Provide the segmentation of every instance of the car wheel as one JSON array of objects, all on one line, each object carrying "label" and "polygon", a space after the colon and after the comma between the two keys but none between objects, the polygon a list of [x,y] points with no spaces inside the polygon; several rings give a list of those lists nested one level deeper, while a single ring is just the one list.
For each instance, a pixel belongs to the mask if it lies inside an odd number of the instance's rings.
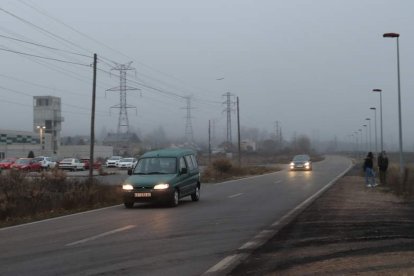
[{"label": "car wheel", "polygon": [[172,195],[171,199],[170,204],[171,207],[175,207],[178,206],[179,202],[179,191],[176,189],[175,189],[173,194]]},{"label": "car wheel", "polygon": [[198,185],[197,186],[195,191],[192,195],[191,193],[191,197],[192,201],[199,201],[200,197],[200,189]]},{"label": "car wheel", "polygon": [[133,208],[134,204],[134,202],[131,202],[127,201],[129,202],[124,202],[124,203],[125,208],[129,208],[127,209]]}]

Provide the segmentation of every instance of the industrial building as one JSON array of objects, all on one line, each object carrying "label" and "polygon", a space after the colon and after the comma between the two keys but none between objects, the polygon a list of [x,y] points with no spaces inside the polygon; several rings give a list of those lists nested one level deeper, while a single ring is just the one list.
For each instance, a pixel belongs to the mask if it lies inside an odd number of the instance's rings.
[{"label": "industrial building", "polygon": [[[89,146],[80,146],[76,145],[70,146],[61,146],[61,137],[62,123],[64,119],[61,114],[61,98],[52,96],[33,96],[33,132],[29,131],[21,131],[0,129],[0,159],[7,157],[27,157],[31,150],[35,156],[55,156],[60,158],[67,157],[89,157]],[[113,146],[95,146],[96,153],[94,157],[99,158],[111,157],[113,150]]]}]

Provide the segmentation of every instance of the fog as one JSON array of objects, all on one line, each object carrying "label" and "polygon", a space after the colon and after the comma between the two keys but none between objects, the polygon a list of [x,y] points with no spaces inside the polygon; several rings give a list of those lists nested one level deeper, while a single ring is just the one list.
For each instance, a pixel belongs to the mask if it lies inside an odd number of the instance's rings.
[{"label": "fog", "polygon": [[[399,32],[402,111],[404,150],[414,151],[414,130],[412,126],[414,95],[414,20],[412,16],[414,5],[413,1],[349,0],[280,1],[214,0],[204,1],[178,0],[134,1],[78,1],[27,0],[11,1],[1,0],[0,53],[0,129],[24,130],[31,131],[33,119],[33,96],[48,95],[61,97],[64,120],[62,135],[89,135],[92,85],[92,53],[98,54],[96,117],[96,135],[110,131],[117,132],[119,109],[110,107],[120,104],[120,93],[105,90],[119,86],[119,72],[110,70],[116,64],[132,63],[133,70],[128,71],[127,85],[141,90],[127,91],[127,102],[132,108],[127,109],[130,129],[143,136],[162,126],[168,137],[184,137],[187,115],[185,96],[191,96],[191,113],[195,140],[206,141],[208,133],[208,120],[214,122],[214,133],[217,139],[226,139],[225,93],[229,92],[240,99],[240,121],[243,128],[255,128],[269,134],[275,131],[275,121],[279,122],[285,138],[289,139],[296,134],[308,135],[312,140],[328,140],[351,141],[351,135],[367,123],[366,118],[372,118],[372,131],[374,131],[374,113],[369,107],[379,108],[379,94],[371,92],[375,88],[382,89],[384,142],[389,149],[395,148],[398,140],[397,65],[396,39],[381,37],[386,32]],[[232,119],[233,141],[236,137],[236,121],[235,104]],[[379,134],[379,112],[377,121]],[[66,61],[50,60],[45,57]]]}]

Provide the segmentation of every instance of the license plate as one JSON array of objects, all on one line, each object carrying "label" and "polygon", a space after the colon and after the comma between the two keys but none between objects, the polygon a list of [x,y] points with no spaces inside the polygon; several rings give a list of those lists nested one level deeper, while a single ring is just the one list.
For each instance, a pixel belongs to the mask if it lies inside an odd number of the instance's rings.
[{"label": "license plate", "polygon": [[137,197],[151,197],[151,193],[135,193],[134,196]]}]

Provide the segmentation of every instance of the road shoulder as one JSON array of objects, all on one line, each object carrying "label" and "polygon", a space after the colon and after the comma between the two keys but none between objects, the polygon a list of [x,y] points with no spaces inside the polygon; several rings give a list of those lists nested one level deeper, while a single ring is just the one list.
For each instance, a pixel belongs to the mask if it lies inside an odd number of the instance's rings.
[{"label": "road shoulder", "polygon": [[349,274],[384,275],[405,273],[414,274],[414,205],[405,203],[391,193],[387,193],[385,187],[369,188],[365,187],[364,180],[359,174],[358,170],[354,169],[340,180],[313,203],[291,223],[280,231],[264,245],[255,251],[240,265],[233,270],[230,275],[263,275],[270,274],[279,275],[330,274],[337,275]]}]

